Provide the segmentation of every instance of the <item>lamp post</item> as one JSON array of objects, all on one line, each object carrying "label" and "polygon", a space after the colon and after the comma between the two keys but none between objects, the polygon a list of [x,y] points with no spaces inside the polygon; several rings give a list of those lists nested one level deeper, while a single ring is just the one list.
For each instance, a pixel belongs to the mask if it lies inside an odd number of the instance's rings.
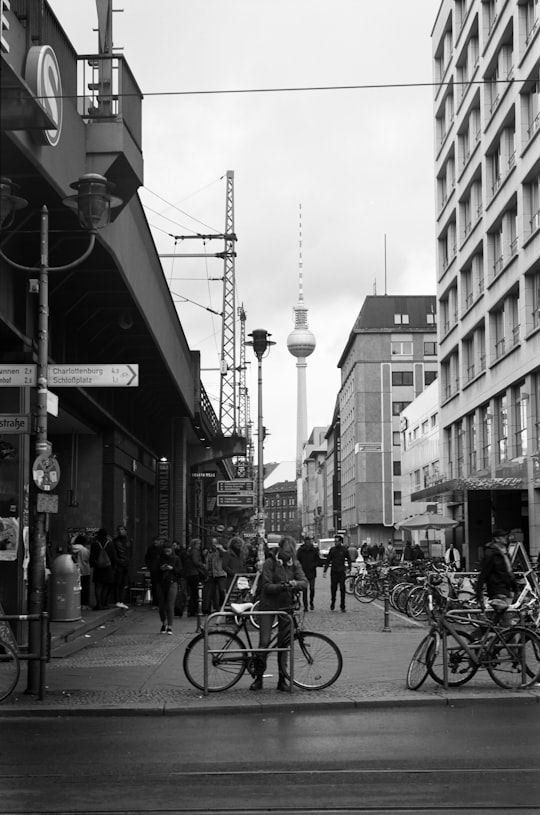
[{"label": "lamp post", "polygon": [[262,368],[262,360],[269,347],[275,343],[268,338],[272,335],[263,329],[256,329],[249,335],[253,340],[245,344],[252,346],[258,361],[258,445],[257,468],[257,532],[259,536],[259,546],[258,559],[260,563],[264,558],[264,548],[263,544],[264,532],[264,440],[263,413]]},{"label": "lamp post", "polygon": [[[80,225],[91,234],[87,248],[79,258],[61,266],[49,267],[49,220],[48,209],[45,205],[41,207],[40,226],[40,250],[39,273],[35,432],[35,454],[45,473],[53,470],[52,446],[48,439],[47,393],[48,389],[49,326],[49,309],[48,280],[50,272],[67,271],[79,265],[90,256],[95,246],[96,230],[103,227],[109,222],[111,207],[117,206],[122,202],[111,195],[113,186],[102,175],[89,173],[70,185],[77,193],[63,200],[66,206],[77,210]],[[47,512],[40,505],[38,493],[33,532],[29,545],[28,591],[28,614],[39,615],[44,611]],[[13,194],[15,186],[9,178],[2,177],[0,181],[0,229],[11,225],[16,210],[26,207],[27,201]],[[29,625],[29,651],[43,658],[39,621],[31,621]],[[39,693],[40,666],[37,660],[28,662],[28,676],[27,693]],[[0,249],[0,258],[19,271],[35,273],[36,268],[20,264],[8,257]],[[46,482],[44,477],[42,488],[36,481],[37,486],[47,491],[56,487],[56,480]]]}]

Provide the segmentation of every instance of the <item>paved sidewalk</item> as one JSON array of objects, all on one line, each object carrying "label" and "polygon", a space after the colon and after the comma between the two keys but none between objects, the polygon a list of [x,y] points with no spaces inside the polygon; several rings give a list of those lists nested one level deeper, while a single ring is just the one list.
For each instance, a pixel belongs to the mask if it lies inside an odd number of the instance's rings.
[{"label": "paved sidewalk", "polygon": [[277,670],[275,656],[270,656],[264,690],[257,693],[248,691],[251,678],[247,673],[232,690],[206,696],[189,684],[181,667],[186,644],[196,632],[196,618],[176,618],[173,636],[161,635],[158,611],[134,606],[125,611],[116,608],[103,612],[89,611],[78,623],[51,623],[52,657],[46,668],[46,696],[43,701],[25,694],[26,669],[23,663],[18,689],[0,707],[0,716],[57,715],[164,715],[214,712],[292,710],[302,708],[361,707],[365,705],[408,705],[431,704],[457,705],[472,700],[512,699],[517,702],[536,703],[540,702],[540,687],[517,692],[500,690],[482,670],[463,688],[447,691],[428,678],[419,691],[407,691],[405,681],[408,664],[415,648],[425,632],[424,627],[395,612],[390,613],[390,631],[384,631],[384,606],[379,600],[366,606],[349,597],[347,614],[317,609],[306,616],[305,628],[330,635],[341,648],[344,662],[342,674],[333,686],[322,691],[281,693],[276,690]]}]

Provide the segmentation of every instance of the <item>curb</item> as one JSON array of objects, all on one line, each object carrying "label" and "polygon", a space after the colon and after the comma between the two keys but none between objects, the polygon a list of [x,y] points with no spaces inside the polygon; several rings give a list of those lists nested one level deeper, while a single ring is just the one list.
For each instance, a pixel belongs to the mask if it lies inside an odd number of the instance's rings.
[{"label": "curb", "polygon": [[35,706],[26,705],[8,706],[0,706],[0,718],[24,717],[86,717],[90,716],[109,717],[209,715],[237,715],[241,713],[254,713],[258,714],[290,712],[297,713],[304,711],[325,713],[330,710],[356,710],[392,707],[421,707],[446,706],[450,708],[470,704],[487,704],[502,700],[516,704],[540,704],[540,695],[528,692],[505,695],[483,696],[474,695],[436,696],[413,698],[397,696],[382,698],[349,700],[344,698],[306,702],[300,701],[293,693],[290,700],[261,702],[251,701],[245,705],[221,703],[207,705],[202,702],[186,706],[165,702],[153,704],[132,702],[125,704],[97,706],[89,705],[82,707],[75,705],[50,705],[40,706],[37,701]]}]

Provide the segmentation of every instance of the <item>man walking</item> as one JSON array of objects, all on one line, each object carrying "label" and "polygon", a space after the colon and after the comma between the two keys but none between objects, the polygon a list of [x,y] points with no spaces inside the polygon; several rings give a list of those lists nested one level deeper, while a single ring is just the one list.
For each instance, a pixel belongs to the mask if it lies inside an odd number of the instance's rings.
[{"label": "man walking", "polygon": [[496,528],[493,532],[493,540],[486,545],[484,555],[480,564],[479,574],[476,585],[476,598],[480,605],[484,607],[484,600],[483,591],[485,586],[487,594],[489,600],[500,601],[500,607],[504,608],[512,603],[517,589],[517,583],[508,552],[508,534],[503,530]]},{"label": "man walking", "polygon": [[309,606],[310,610],[314,610],[314,601],[316,573],[317,567],[322,565],[318,548],[314,546],[312,538],[305,536],[304,542],[299,548],[297,552],[297,558],[302,568],[307,580],[307,586],[302,590],[304,611],[308,611],[308,588],[309,590]]},{"label": "man walking", "polygon": [[343,544],[343,537],[337,534],[334,538],[335,544],[329,551],[324,569],[323,576],[326,576],[328,568],[330,568],[331,588],[331,610],[335,609],[336,596],[338,587],[340,591],[340,607],[342,612],[346,612],[345,601],[345,579],[347,572],[351,567],[351,559],[348,551]]}]

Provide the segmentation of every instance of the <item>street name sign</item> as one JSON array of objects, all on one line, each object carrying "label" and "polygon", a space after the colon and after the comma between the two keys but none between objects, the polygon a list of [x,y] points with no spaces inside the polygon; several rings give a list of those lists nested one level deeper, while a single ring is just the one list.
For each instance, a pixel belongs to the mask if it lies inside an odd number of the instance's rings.
[{"label": "street name sign", "polygon": [[[139,364],[102,364],[74,365],[64,364],[48,366],[48,385],[52,387],[137,387],[139,383]],[[37,382],[37,364],[0,364],[0,387],[14,387],[35,386]]]},{"label": "street name sign", "polygon": [[25,434],[30,433],[30,414],[0,414],[0,434]]},{"label": "street name sign", "polygon": [[231,481],[217,481],[217,492],[220,493],[254,493],[254,481],[251,479],[235,479]]},{"label": "street name sign", "polygon": [[52,387],[80,387],[84,388],[93,387],[137,387],[139,383],[139,364],[67,365],[48,365],[48,384]]},{"label": "street name sign", "polygon": [[9,387],[14,387],[35,386],[37,379],[37,365],[32,364],[0,364],[0,386]]},{"label": "street name sign", "polygon": [[244,507],[255,507],[255,495],[252,493],[240,493],[236,494],[217,494],[217,507],[229,507],[233,506]]}]

